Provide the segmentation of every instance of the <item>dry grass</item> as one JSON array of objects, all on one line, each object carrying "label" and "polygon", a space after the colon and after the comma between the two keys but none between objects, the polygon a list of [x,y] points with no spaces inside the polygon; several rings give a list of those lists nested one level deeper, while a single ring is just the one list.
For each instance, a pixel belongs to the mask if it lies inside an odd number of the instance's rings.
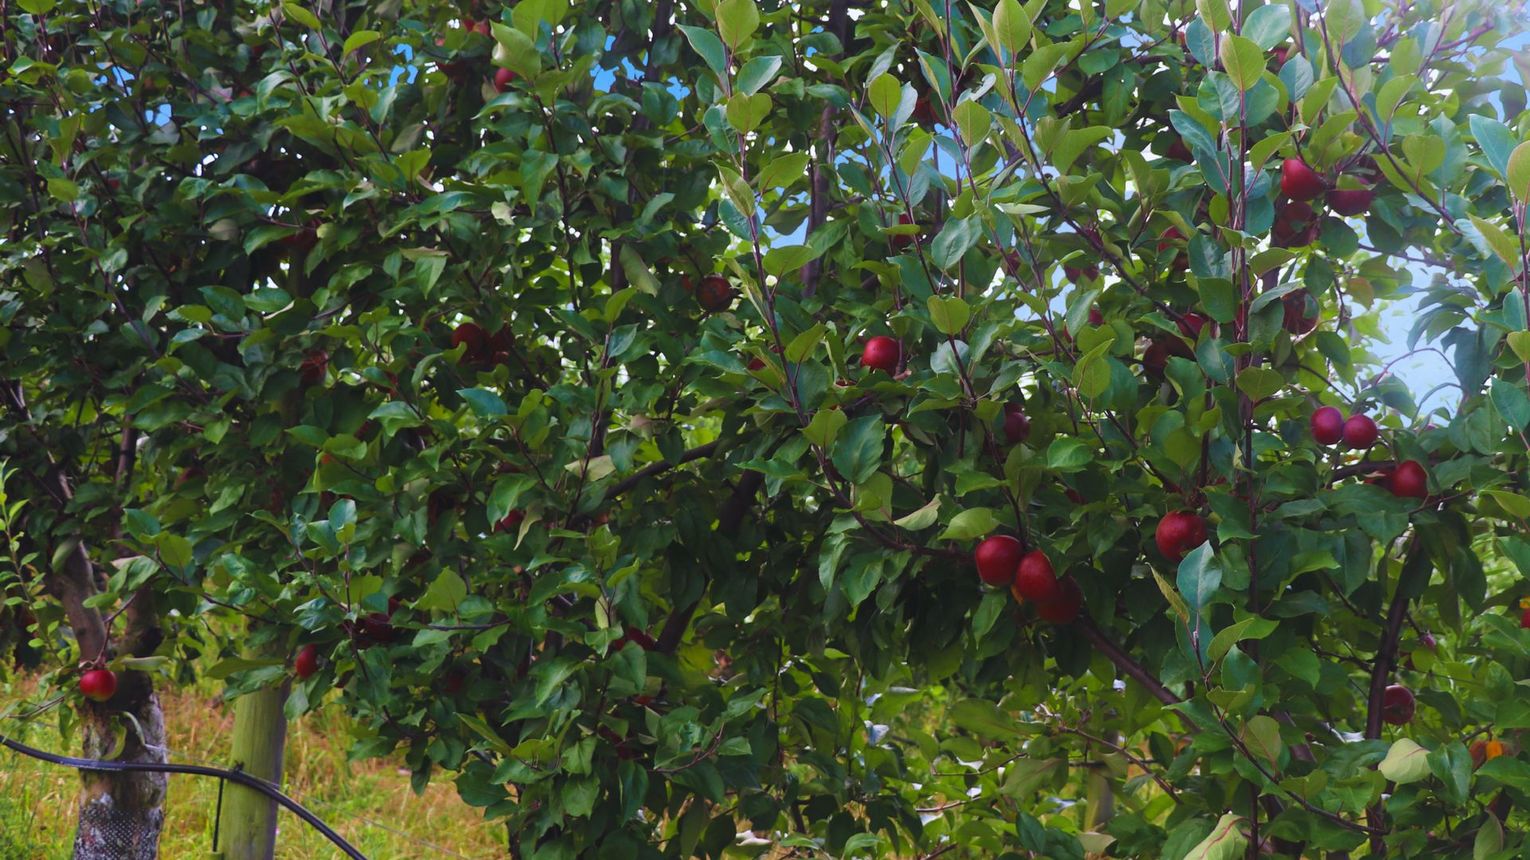
[{"label": "dry grass", "polygon": [[[331,708],[309,715],[289,727],[284,789],[373,860],[401,860],[405,858],[495,858],[505,856],[503,825],[485,824],[478,811],[463,805],[449,781],[434,781],[420,797],[411,791],[408,773],[389,761],[348,762],[344,753],[349,739],[344,719]],[[78,781],[73,771],[0,750],[0,860],[51,860],[68,858],[73,832]],[[174,762],[225,765],[233,711],[214,695],[195,691],[172,691],[162,697]],[[169,858],[206,856],[211,849],[219,781],[199,776],[171,776],[160,855]],[[276,857],[290,860],[344,857],[318,833],[287,812],[280,812]],[[51,713],[26,726],[7,719],[0,729],[44,749],[63,751]],[[25,679],[0,686],[0,713],[9,713],[17,701],[33,692],[33,684]]]}]

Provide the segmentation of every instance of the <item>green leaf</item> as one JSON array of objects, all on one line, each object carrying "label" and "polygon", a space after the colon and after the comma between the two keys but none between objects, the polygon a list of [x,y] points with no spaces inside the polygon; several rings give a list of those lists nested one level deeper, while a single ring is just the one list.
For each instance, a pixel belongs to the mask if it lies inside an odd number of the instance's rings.
[{"label": "green leaf", "polygon": [[378,31],[370,30],[358,30],[352,32],[345,40],[342,47],[342,54],[347,54],[358,49],[381,39],[381,35]]},{"label": "green leaf", "polygon": [[761,93],[750,95],[740,92],[731,97],[727,102],[725,112],[730,124],[741,133],[748,134],[758,128],[771,111],[772,101],[769,95]]},{"label": "green leaf", "polygon": [[762,189],[779,187],[788,188],[806,175],[806,168],[810,159],[809,152],[794,152],[782,155],[774,159],[761,170],[757,177],[757,184]]},{"label": "green leaf", "polygon": [[942,499],[938,496],[915,511],[900,518],[894,520],[894,524],[910,531],[918,531],[928,527],[936,522]]},{"label": "green leaf", "polygon": [[991,113],[978,102],[971,100],[964,100],[957,105],[952,112],[963,140],[969,147],[981,141],[989,132],[992,120]]},{"label": "green leaf", "polygon": [[939,536],[938,540],[964,540],[987,535],[1001,524],[988,507],[978,507],[962,511],[955,515],[946,528]]},{"label": "green leaf", "polygon": [[801,362],[811,355],[816,348],[823,340],[827,327],[822,323],[818,323],[797,335],[786,345],[785,356],[788,361],[795,363]]},{"label": "green leaf", "polygon": [[1005,712],[992,702],[984,699],[968,698],[957,702],[951,706],[949,715],[951,720],[957,727],[984,738],[1013,739],[1021,736],[1019,721]]},{"label": "green leaf", "polygon": [[819,410],[802,432],[811,443],[821,448],[828,448],[841,429],[848,421],[842,410],[825,408]]},{"label": "green leaf", "polygon": [[1521,204],[1530,203],[1530,140],[1519,144],[1510,155],[1506,169],[1506,179],[1510,191]]},{"label": "green leaf", "polygon": [[1291,23],[1291,15],[1289,7],[1283,4],[1261,6],[1248,15],[1242,29],[1242,35],[1254,43],[1263,51],[1268,51],[1283,43],[1290,37]]},{"label": "green leaf", "polygon": [[727,53],[723,44],[713,32],[707,29],[683,24],[679,26],[692,48],[707,64],[710,69],[721,79],[727,76]]},{"label": "green leaf", "polygon": [[1032,20],[1017,0],[1001,0],[994,8],[992,19],[992,26],[1002,48],[1012,57],[1020,53],[1029,41],[1032,29]]},{"label": "green leaf", "polygon": [[1092,126],[1086,128],[1071,130],[1066,133],[1050,153],[1050,158],[1053,165],[1059,172],[1066,174],[1074,163],[1086,150],[1115,133],[1115,129],[1105,126]]},{"label": "green leaf", "polygon": [[507,408],[503,400],[496,393],[480,388],[458,389],[458,394],[467,402],[475,414],[481,418],[494,418],[501,417],[507,414]]},{"label": "green leaf", "polygon": [[1510,429],[1517,432],[1523,430],[1530,421],[1530,399],[1520,385],[1496,377],[1491,381],[1490,396],[1495,407],[1508,424]]},{"label": "green leaf", "polygon": [[415,604],[418,608],[448,612],[454,612],[467,595],[467,588],[465,582],[455,570],[447,568],[441,571],[431,583],[424,594]]},{"label": "green leaf", "polygon": [[788,272],[795,271],[821,255],[821,251],[809,245],[791,245],[771,249],[764,254],[763,261],[766,271],[770,274],[779,278]]},{"label": "green leaf", "polygon": [[1509,158],[1515,147],[1515,140],[1509,128],[1497,120],[1480,114],[1472,114],[1469,118],[1469,123],[1472,133],[1488,162],[1501,177],[1507,177]]},{"label": "green leaf", "polygon": [[1248,843],[1248,837],[1244,830],[1245,819],[1233,813],[1226,813],[1221,818],[1211,832],[1198,844],[1185,854],[1184,860],[1238,860],[1243,854]]},{"label": "green leaf", "polygon": [[1508,334],[1505,338],[1516,356],[1523,362],[1530,362],[1530,331],[1516,331]]},{"label": "green leaf", "polygon": [[1247,92],[1260,80],[1265,72],[1266,66],[1264,51],[1250,39],[1234,34],[1225,34],[1220,42],[1219,54],[1222,64],[1229,76],[1241,91]]},{"label": "green leaf", "polygon": [[1095,459],[1095,449],[1080,438],[1068,436],[1059,436],[1049,445],[1047,453],[1047,467],[1065,473],[1081,470]]},{"label": "green leaf", "polygon": [[297,4],[288,2],[282,5],[283,11],[287,17],[310,29],[317,30],[321,29],[321,25],[317,17],[311,12]]},{"label": "green leaf", "polygon": [[981,235],[981,224],[977,215],[965,218],[952,218],[947,220],[942,230],[931,243],[933,262],[943,270],[948,270],[955,267],[969,249],[975,245]]},{"label": "green leaf", "polygon": [[1264,367],[1248,367],[1239,373],[1237,379],[1238,388],[1254,401],[1261,401],[1277,393],[1285,384],[1284,377],[1277,371]]},{"label": "green leaf", "polygon": [[1389,780],[1400,785],[1405,785],[1427,778],[1430,773],[1428,758],[1429,751],[1411,739],[1403,738],[1393,743],[1382,762],[1378,766],[1379,772]]},{"label": "green leaf", "polygon": [[868,86],[868,95],[874,110],[885,120],[890,120],[896,115],[902,99],[902,86],[896,78],[889,73],[884,72],[872,80]]},{"label": "green leaf", "polygon": [[780,70],[783,62],[780,56],[770,55],[753,58],[743,65],[738,72],[735,87],[736,92],[751,95],[755,94],[772,80]]},{"label": "green leaf", "polygon": [[1209,543],[1204,543],[1187,554],[1179,563],[1177,575],[1177,589],[1184,597],[1192,614],[1197,614],[1209,604],[1221,584],[1222,572]]},{"label": "green leaf", "polygon": [[720,0],[716,8],[716,15],[719,32],[727,46],[735,51],[751,38],[759,23],[759,13],[754,0]]},{"label": "green leaf", "polygon": [[858,418],[848,423],[846,430],[840,433],[833,447],[832,461],[836,469],[854,484],[864,483],[880,467],[886,433],[881,416],[877,414]]},{"label": "green leaf", "polygon": [[931,295],[926,302],[933,323],[938,331],[945,335],[956,335],[964,329],[971,317],[971,309],[964,299],[956,296],[945,296]]},{"label": "green leaf", "polygon": [[1272,717],[1265,715],[1256,715],[1249,720],[1244,727],[1243,738],[1250,751],[1262,756],[1272,763],[1277,763],[1284,748],[1280,735],[1279,723]]}]

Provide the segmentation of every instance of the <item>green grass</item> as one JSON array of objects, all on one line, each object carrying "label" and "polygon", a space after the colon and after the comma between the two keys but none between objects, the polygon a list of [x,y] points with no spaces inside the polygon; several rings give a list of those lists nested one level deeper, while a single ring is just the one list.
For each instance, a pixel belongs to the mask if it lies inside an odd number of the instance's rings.
[{"label": "green grass", "polygon": [[[420,797],[410,789],[408,773],[395,761],[376,760],[353,763],[346,761],[347,723],[334,709],[322,709],[289,726],[283,789],[374,860],[434,857],[499,858],[505,854],[503,825],[484,823],[479,812],[462,804],[449,780],[434,781]],[[78,782],[75,772],[0,749],[0,860],[67,860],[75,824]],[[162,695],[173,761],[218,766],[225,765],[233,711],[215,696],[199,691],[171,691]],[[203,777],[171,775],[160,855],[167,858],[207,856],[211,848],[219,781]],[[325,838],[284,810],[278,816],[277,857],[286,860],[325,860],[343,857]],[[13,719],[0,723],[0,730],[41,748],[69,754],[57,733],[53,713],[25,725]],[[34,692],[32,682],[22,679],[0,685],[0,714]]]}]

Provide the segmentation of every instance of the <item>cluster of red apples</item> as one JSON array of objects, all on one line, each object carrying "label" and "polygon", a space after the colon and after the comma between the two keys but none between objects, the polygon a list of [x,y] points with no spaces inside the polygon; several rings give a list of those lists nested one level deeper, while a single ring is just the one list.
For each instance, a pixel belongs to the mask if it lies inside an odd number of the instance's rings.
[{"label": "cluster of red apples", "polygon": [[[1310,427],[1313,439],[1322,445],[1333,445],[1341,442],[1350,450],[1362,451],[1370,449],[1379,439],[1379,430],[1374,420],[1363,414],[1356,414],[1346,418],[1337,407],[1325,406],[1315,410],[1310,419]],[[1422,464],[1408,459],[1397,465],[1380,470],[1370,478],[1370,482],[1388,489],[1393,495],[1404,498],[1426,499],[1428,495],[1428,473]]]},{"label": "cluster of red apples", "polygon": [[1035,603],[1039,617],[1050,623],[1059,625],[1070,623],[1078,617],[1082,608],[1082,593],[1076,581],[1070,577],[1058,578],[1046,554],[1038,549],[1027,551],[1018,539],[1007,535],[992,535],[979,543],[974,553],[974,559],[980,579],[986,584],[998,588],[1008,588],[1018,603]]},{"label": "cluster of red apples", "polygon": [[[1310,202],[1322,196],[1330,210],[1341,216],[1358,216],[1367,213],[1373,201],[1375,192],[1370,188],[1349,189],[1334,187],[1320,174],[1298,156],[1283,160],[1279,185],[1284,198],[1277,204],[1276,219],[1271,232],[1273,244],[1278,247],[1301,246],[1315,241],[1319,225],[1316,213]],[[1371,168],[1357,171],[1355,177],[1367,185],[1373,185],[1379,176],[1372,163]]]},{"label": "cluster of red apples", "polygon": [[[462,60],[441,61],[438,65],[441,71],[449,78],[455,81],[465,80],[471,72],[470,64]],[[516,73],[506,68],[498,68],[492,77],[492,83],[496,92],[504,93],[518,77]],[[479,33],[492,39],[492,29],[489,21],[465,21],[460,26],[470,34]],[[437,46],[443,46],[446,40],[439,38],[436,41]]]}]

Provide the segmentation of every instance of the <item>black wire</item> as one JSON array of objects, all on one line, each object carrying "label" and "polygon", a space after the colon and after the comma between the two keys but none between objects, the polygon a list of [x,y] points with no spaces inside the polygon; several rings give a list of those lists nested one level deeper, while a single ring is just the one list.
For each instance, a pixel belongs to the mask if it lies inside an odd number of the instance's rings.
[{"label": "black wire", "polygon": [[135,763],[86,759],[58,755],[34,748],[0,734],[0,745],[19,753],[36,759],[81,770],[120,772],[147,772],[209,776],[238,783],[269,797],[290,811],[323,835],[353,860],[369,859],[311,812],[287,796],[267,781],[243,772],[202,766],[165,763]]}]

